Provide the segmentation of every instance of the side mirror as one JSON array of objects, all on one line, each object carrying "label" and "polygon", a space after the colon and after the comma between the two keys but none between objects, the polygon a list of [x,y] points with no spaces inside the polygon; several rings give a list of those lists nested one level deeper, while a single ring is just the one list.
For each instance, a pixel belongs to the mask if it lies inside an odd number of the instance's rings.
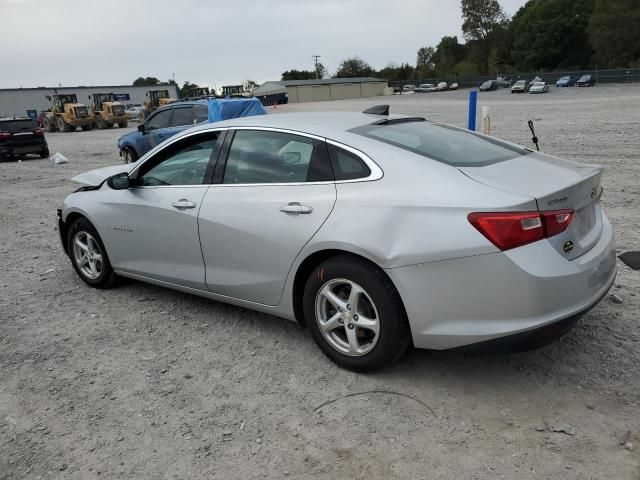
[{"label": "side mirror", "polygon": [[148,132],[147,131],[144,123],[140,124],[139,124],[137,128],[138,131],[144,134]]},{"label": "side mirror", "polygon": [[111,177],[107,180],[107,184],[114,190],[120,190],[129,189],[131,184],[128,172],[122,172]]}]

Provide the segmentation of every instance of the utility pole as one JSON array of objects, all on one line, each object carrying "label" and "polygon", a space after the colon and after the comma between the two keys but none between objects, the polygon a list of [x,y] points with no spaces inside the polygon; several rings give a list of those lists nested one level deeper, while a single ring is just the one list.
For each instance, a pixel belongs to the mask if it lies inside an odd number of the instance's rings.
[{"label": "utility pole", "polygon": [[320,78],[319,77],[318,70],[318,59],[322,56],[318,55],[312,55],[312,57],[314,60],[315,69],[316,75],[316,79]]}]

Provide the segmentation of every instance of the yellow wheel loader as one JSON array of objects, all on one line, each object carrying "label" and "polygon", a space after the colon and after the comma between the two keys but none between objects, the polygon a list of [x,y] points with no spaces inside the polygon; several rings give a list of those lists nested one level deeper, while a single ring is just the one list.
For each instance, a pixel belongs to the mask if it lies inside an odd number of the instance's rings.
[{"label": "yellow wheel loader", "polygon": [[169,97],[169,90],[150,90],[147,94],[148,99],[144,103],[145,108],[148,114],[152,112],[161,106],[167,105],[176,101],[177,99]]},{"label": "yellow wheel loader", "polygon": [[94,115],[85,105],[78,103],[76,94],[57,94],[45,97],[53,103],[49,112],[46,113],[43,119],[43,126],[49,132],[53,132],[57,130],[61,132],[68,132],[75,131],[79,126],[84,130],[92,130],[94,122]]},{"label": "yellow wheel loader", "polygon": [[128,118],[126,114],[126,110],[125,105],[114,100],[114,93],[94,93],[93,96],[92,110],[95,117],[95,124],[97,128],[102,129],[110,128],[116,123],[120,128],[124,128],[128,126]]}]

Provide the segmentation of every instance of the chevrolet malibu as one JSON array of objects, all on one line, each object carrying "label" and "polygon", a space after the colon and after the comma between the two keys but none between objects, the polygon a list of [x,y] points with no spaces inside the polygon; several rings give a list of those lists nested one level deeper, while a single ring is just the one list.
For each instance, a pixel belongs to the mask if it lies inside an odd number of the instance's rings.
[{"label": "chevrolet malibu", "polygon": [[242,118],[194,127],[153,148],[134,165],[119,165],[91,171],[73,179],[85,185],[67,197],[58,214],[61,243],[79,277],[93,288],[111,287],[120,275],[295,320],[308,327],[319,348],[338,365],[357,371],[378,369],[394,361],[410,346],[427,349],[486,348],[528,349],[538,347],[563,334],[607,293],[616,275],[613,230],[600,205],[602,167],[557,158],[487,136],[418,118],[390,115],[386,108],[374,108],[361,113],[294,113]]}]

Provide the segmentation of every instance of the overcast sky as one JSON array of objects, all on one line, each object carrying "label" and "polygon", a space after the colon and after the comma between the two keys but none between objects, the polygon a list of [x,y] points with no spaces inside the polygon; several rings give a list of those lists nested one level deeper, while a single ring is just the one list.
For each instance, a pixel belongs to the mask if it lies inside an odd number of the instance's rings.
[{"label": "overcast sky", "polygon": [[[285,69],[313,69],[312,54],[322,55],[320,60],[332,74],[344,58],[357,54],[375,68],[382,68],[390,62],[415,64],[417,49],[423,46],[435,46],[443,35],[457,35],[462,42],[460,4],[458,0],[103,0],[0,0],[0,88],[45,86],[106,85],[130,84],[137,76],[154,76],[164,81],[174,76],[180,85],[186,80],[205,86],[217,86],[240,83],[248,78],[260,82],[279,79]],[[501,0],[502,7],[511,16],[526,0]]]}]

